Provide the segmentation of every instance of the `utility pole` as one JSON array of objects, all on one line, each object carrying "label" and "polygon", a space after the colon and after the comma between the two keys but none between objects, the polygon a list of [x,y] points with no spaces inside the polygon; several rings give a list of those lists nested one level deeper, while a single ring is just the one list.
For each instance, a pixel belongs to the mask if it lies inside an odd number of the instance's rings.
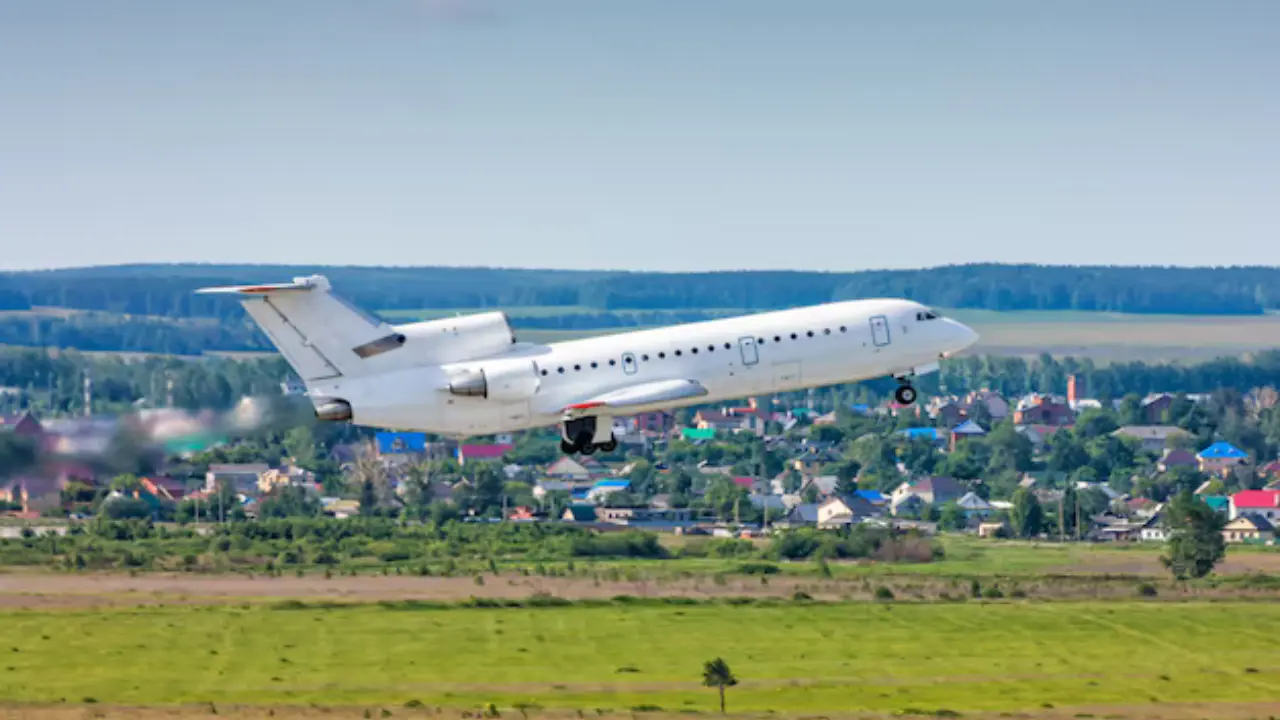
[{"label": "utility pole", "polygon": [[1059,514],[1058,521],[1059,519],[1060,542],[1065,542],[1065,523],[1064,510],[1065,492],[1059,497]]}]

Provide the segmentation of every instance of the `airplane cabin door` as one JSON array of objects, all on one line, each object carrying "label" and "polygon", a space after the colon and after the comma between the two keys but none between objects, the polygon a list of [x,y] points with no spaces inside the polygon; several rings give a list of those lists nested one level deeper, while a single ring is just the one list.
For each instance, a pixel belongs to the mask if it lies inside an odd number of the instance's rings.
[{"label": "airplane cabin door", "polygon": [[877,347],[884,347],[890,344],[890,331],[886,317],[881,315],[870,318],[873,344]]},{"label": "airplane cabin door", "polygon": [[628,352],[622,354],[622,365],[624,373],[630,375],[637,374],[638,366],[635,355],[632,353]]},{"label": "airplane cabin door", "polygon": [[742,362],[744,366],[753,366],[759,362],[759,356],[755,337],[742,337],[739,341],[739,345]]}]

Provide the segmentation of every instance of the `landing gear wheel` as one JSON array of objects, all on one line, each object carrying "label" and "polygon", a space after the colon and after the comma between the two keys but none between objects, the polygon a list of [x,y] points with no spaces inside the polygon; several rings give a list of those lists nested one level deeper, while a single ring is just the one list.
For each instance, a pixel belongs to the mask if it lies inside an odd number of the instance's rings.
[{"label": "landing gear wheel", "polygon": [[897,402],[902,405],[910,405],[914,403],[917,397],[917,392],[910,384],[903,384],[896,389],[894,395]]},{"label": "landing gear wheel", "polygon": [[598,448],[603,452],[610,453],[616,450],[618,446],[618,441],[614,438],[609,438],[611,439],[599,445]]},{"label": "landing gear wheel", "polygon": [[577,435],[575,445],[575,449],[583,455],[590,455],[594,453],[596,449],[595,445],[592,441],[592,435],[587,432],[583,432]]},{"label": "landing gear wheel", "polygon": [[592,455],[596,451],[597,447],[594,443],[588,443],[580,447],[580,450],[579,450],[582,455]]},{"label": "landing gear wheel", "polygon": [[570,455],[574,454],[577,450],[577,448],[574,444],[562,439],[560,442],[560,449],[563,454]]}]

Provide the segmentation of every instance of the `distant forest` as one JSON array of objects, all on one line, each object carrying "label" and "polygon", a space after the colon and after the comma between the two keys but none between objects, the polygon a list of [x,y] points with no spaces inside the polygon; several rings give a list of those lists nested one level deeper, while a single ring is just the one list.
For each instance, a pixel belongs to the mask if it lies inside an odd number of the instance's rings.
[{"label": "distant forest", "polygon": [[539,313],[514,320],[517,329],[586,330],[697,321],[721,316],[727,311],[756,311],[867,297],[905,297],[942,308],[1012,310],[1077,310],[1152,314],[1249,315],[1280,309],[1280,267],[1211,268],[1046,266],[978,264],[907,270],[836,273],[789,271],[749,271],[675,274],[671,273],[427,267],[422,268],[179,264],[175,265],[130,265],[0,273],[0,312],[49,307],[88,311],[64,317],[15,313],[0,314],[0,344],[39,345],[79,349],[196,354],[206,351],[261,350],[271,348],[232,298],[194,295],[193,290],[204,286],[286,281],[298,275],[327,274],[338,293],[373,311],[491,308],[564,307],[564,313]]},{"label": "distant forest", "polygon": [[194,289],[208,285],[287,281],[294,276],[323,272],[341,295],[375,310],[539,306],[578,306],[602,310],[776,309],[839,300],[873,297],[905,297],[939,307],[1002,310],[1070,310],[1180,314],[1254,314],[1280,307],[1280,268],[1079,267],[983,264],[948,266],[920,270],[868,271],[847,273],[751,271],[677,274],[641,272],[568,271],[483,268],[424,268],[209,265],[188,264],[116,266],[0,274],[0,309],[25,309],[35,305],[172,317],[238,317],[236,304],[223,298],[192,295]]}]

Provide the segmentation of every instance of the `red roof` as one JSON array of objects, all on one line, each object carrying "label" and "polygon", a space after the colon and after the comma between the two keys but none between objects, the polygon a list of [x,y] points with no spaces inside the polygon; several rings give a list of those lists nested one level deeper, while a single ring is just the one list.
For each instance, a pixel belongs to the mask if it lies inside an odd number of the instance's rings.
[{"label": "red roof", "polygon": [[731,480],[738,486],[748,489],[752,488],[755,482],[753,478],[749,477],[735,477]]},{"label": "red roof", "polygon": [[1275,508],[1280,507],[1280,491],[1262,490],[1246,490],[1237,493],[1230,498],[1236,508]]},{"label": "red roof", "polygon": [[472,445],[460,445],[458,449],[459,456],[463,458],[478,459],[499,459],[508,452],[512,450],[514,446],[510,444],[489,444],[485,445],[477,444]]}]

